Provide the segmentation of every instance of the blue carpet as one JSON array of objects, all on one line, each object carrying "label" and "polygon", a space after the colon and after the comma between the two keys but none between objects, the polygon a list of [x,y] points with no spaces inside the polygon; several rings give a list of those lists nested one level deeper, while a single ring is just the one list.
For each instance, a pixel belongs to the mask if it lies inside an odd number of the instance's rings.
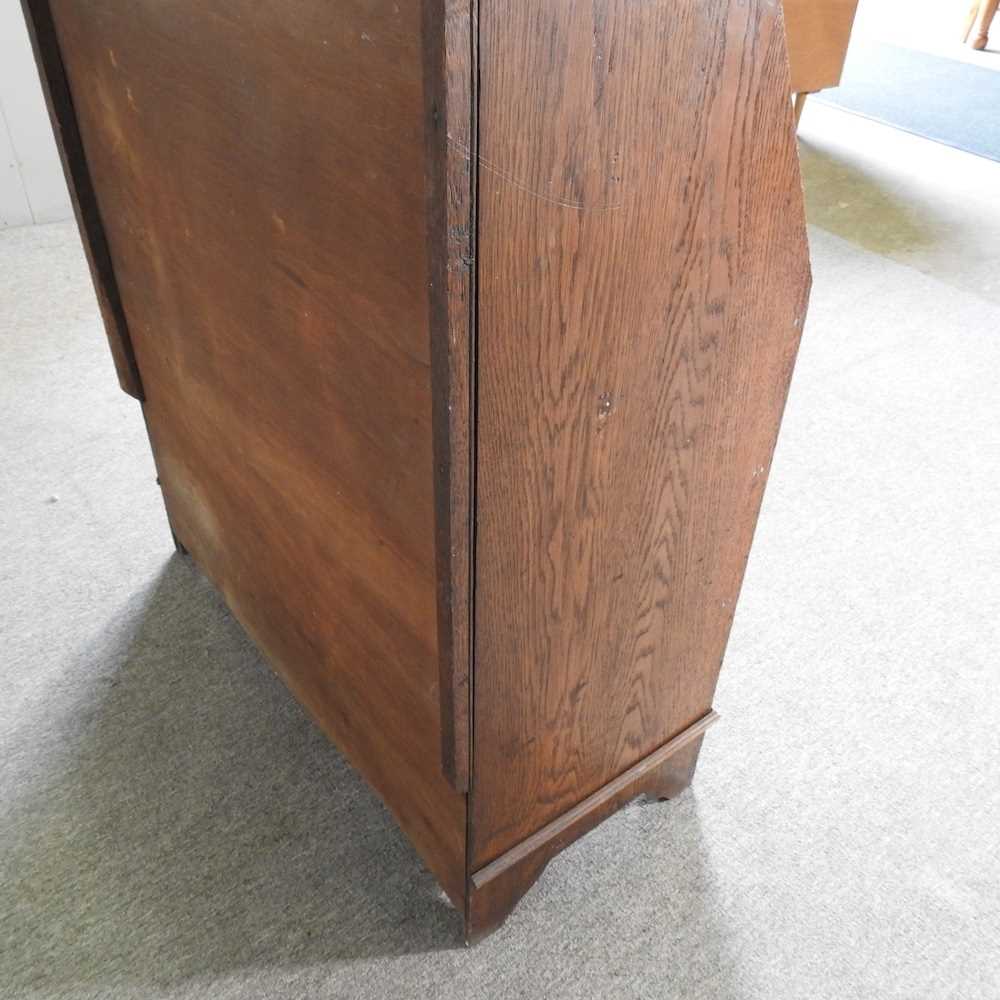
[{"label": "blue carpet", "polygon": [[1000,73],[963,62],[878,42],[856,40],[851,43],[840,87],[817,94],[815,99],[840,108],[972,153],[1000,161]]}]

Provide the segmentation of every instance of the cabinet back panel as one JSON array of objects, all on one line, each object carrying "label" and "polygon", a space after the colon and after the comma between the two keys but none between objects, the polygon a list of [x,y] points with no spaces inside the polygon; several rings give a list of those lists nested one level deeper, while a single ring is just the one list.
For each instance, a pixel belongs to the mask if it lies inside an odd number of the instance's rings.
[{"label": "cabinet back panel", "polygon": [[805,308],[808,264],[780,6],[772,0],[556,3],[483,0],[480,6],[477,529],[471,864],[486,864],[659,747],[709,710],[770,462]]},{"label": "cabinet back panel", "polygon": [[179,537],[301,700],[382,795],[453,899],[464,894],[465,801],[441,774],[436,616],[431,384],[426,255],[424,51],[420,5],[378,0],[170,0],[53,0],[51,7],[146,396],[145,410],[169,513]]}]

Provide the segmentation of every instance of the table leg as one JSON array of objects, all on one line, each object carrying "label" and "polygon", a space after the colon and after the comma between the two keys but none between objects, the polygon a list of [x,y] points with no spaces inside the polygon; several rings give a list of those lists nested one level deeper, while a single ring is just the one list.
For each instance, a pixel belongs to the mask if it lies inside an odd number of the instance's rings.
[{"label": "table leg", "polygon": [[964,43],[968,42],[970,33],[979,13],[981,0],[973,0],[965,21],[963,31],[960,39]]},{"label": "table leg", "polygon": [[795,124],[797,129],[805,105],[806,99],[809,95],[809,92],[797,92],[795,95],[793,108]]}]

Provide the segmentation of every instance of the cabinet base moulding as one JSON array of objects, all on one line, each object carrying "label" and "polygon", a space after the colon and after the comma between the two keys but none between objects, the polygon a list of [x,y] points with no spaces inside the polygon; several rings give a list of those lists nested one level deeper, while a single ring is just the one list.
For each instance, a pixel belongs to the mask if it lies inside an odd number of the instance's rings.
[{"label": "cabinet base moulding", "polygon": [[662,800],[674,798],[691,784],[705,733],[720,717],[713,710],[563,815],[470,876],[468,885],[465,918],[465,940],[472,945],[494,931],[502,924],[555,856],[627,804],[643,794]]}]

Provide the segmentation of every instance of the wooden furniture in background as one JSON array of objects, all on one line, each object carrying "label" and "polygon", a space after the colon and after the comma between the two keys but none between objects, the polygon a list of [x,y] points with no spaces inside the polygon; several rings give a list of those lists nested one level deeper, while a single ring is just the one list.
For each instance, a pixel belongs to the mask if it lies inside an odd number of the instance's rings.
[{"label": "wooden furniture in background", "polygon": [[141,401],[175,540],[218,586],[233,612],[322,727],[378,791],[462,915],[470,940],[495,927],[558,851],[640,792],[671,797],[690,782],[702,743],[801,332],[810,282],[780,7],[768,1],[649,4],[604,0],[589,4],[287,0],[24,0],[122,386]]},{"label": "wooden furniture in background", "polygon": [[967,17],[962,37],[962,42],[967,42],[973,49],[984,50],[988,43],[988,35],[999,4],[1000,0],[974,0]]},{"label": "wooden furniture in background", "polygon": [[839,85],[857,7],[858,0],[783,0],[791,78],[791,92],[795,94],[795,121],[800,118],[808,94]]}]

